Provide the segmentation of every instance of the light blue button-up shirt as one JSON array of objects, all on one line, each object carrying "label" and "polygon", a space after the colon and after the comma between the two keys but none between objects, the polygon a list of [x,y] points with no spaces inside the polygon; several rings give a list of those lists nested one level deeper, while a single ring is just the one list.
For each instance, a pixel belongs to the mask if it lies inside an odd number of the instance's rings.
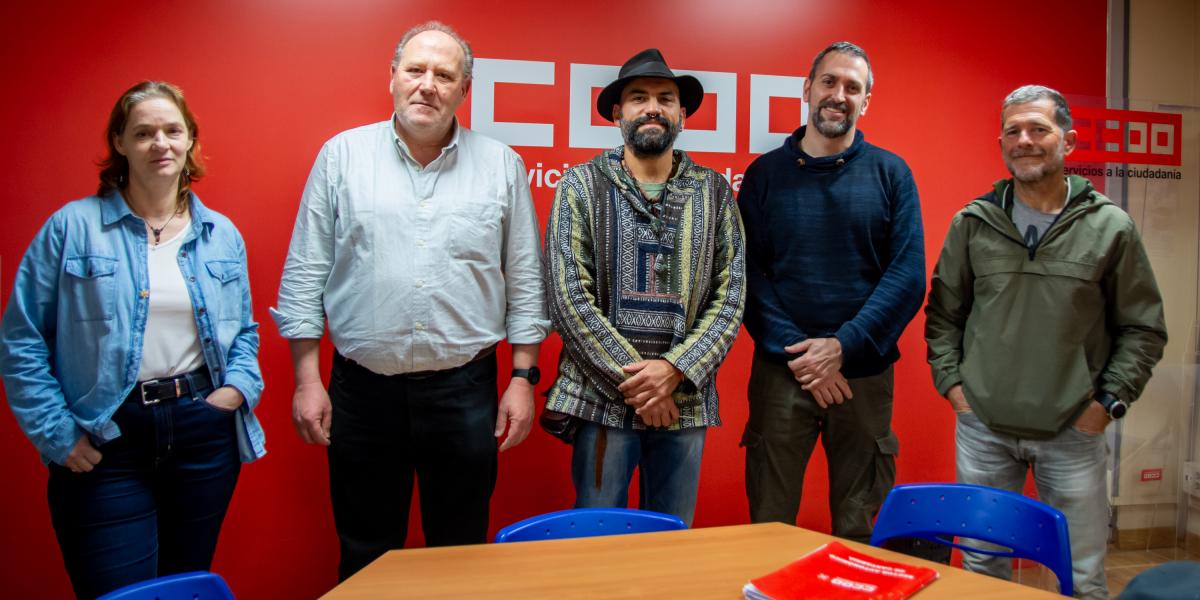
[{"label": "light blue button-up shirt", "polygon": [[[121,433],[111,417],[137,382],[149,303],[146,227],[143,220],[132,213],[119,193],[73,201],[54,213],[30,244],[17,273],[13,292],[0,328],[0,368],[7,398],[18,423],[46,461],[62,464],[80,437],[87,432],[98,445],[117,438]],[[239,232],[227,218],[206,208],[194,194],[190,197],[191,224],[179,250],[178,261],[190,298],[204,356],[213,383],[236,387],[247,400],[236,414],[240,456],[247,463],[265,454],[263,431],[253,413],[264,387],[257,357],[259,340],[252,314],[244,244]]]},{"label": "light blue button-up shirt", "polygon": [[281,282],[278,307],[270,311],[283,337],[291,339],[321,339],[327,318],[332,341],[341,354],[377,373],[386,375],[453,368],[469,362],[479,351],[505,338],[512,344],[540,343],[549,331],[543,288],[538,225],[522,160],[512,149],[495,140],[455,125],[455,133],[438,158],[422,168],[394,131],[391,120],[346,131],[328,141],[318,155],[303,194]]}]

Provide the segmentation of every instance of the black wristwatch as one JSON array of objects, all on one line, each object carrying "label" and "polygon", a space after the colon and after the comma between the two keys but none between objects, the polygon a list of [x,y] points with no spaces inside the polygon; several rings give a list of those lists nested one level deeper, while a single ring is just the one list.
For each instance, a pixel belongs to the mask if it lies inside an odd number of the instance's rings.
[{"label": "black wristwatch", "polygon": [[515,378],[518,377],[526,378],[531,384],[536,385],[540,380],[540,370],[536,365],[527,369],[513,369],[512,372],[511,377]]},{"label": "black wristwatch", "polygon": [[1101,391],[1095,398],[1096,402],[1100,403],[1105,409],[1109,417],[1114,420],[1121,419],[1127,413],[1128,405],[1114,394],[1107,391]]}]

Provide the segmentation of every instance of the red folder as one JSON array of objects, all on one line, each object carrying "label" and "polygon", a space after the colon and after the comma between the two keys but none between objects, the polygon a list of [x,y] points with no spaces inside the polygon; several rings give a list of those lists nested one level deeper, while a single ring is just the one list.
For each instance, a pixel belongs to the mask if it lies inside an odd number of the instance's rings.
[{"label": "red folder", "polygon": [[895,600],[909,597],[939,576],[934,569],[887,561],[855,551],[837,542],[829,542],[782,568],[750,582],[743,587],[744,597],[750,600],[782,600],[815,598],[864,600],[868,599]]}]

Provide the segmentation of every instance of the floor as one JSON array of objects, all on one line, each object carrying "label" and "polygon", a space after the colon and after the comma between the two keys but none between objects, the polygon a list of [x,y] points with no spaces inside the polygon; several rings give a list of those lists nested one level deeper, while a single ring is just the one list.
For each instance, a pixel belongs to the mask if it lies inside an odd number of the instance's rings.
[{"label": "floor", "polygon": [[[1132,550],[1119,550],[1110,545],[1106,560],[1106,571],[1110,596],[1115,598],[1134,576],[1151,567],[1175,560],[1187,560],[1200,561],[1200,548],[1156,548]],[[1024,584],[1052,591],[1057,591],[1057,580],[1050,571],[1039,565],[1022,561],[1024,565],[1014,570],[1014,580]]]}]

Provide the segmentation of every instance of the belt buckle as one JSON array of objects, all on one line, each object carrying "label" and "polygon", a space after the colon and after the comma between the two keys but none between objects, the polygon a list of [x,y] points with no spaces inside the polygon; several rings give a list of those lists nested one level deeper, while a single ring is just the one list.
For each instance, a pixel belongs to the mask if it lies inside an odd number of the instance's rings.
[{"label": "belt buckle", "polygon": [[[162,398],[150,399],[147,398],[147,394],[146,387],[150,385],[155,385],[161,383],[163,380],[153,380],[144,382],[138,385],[141,389],[142,403],[145,406],[154,405],[160,403]],[[174,399],[180,397],[182,394],[181,377],[177,377],[173,379],[175,391]]]},{"label": "belt buckle", "polygon": [[152,380],[138,384],[141,390],[141,400],[143,405],[146,406],[152,405],[160,403],[161,399],[147,399],[147,386],[159,383],[159,380]]}]

